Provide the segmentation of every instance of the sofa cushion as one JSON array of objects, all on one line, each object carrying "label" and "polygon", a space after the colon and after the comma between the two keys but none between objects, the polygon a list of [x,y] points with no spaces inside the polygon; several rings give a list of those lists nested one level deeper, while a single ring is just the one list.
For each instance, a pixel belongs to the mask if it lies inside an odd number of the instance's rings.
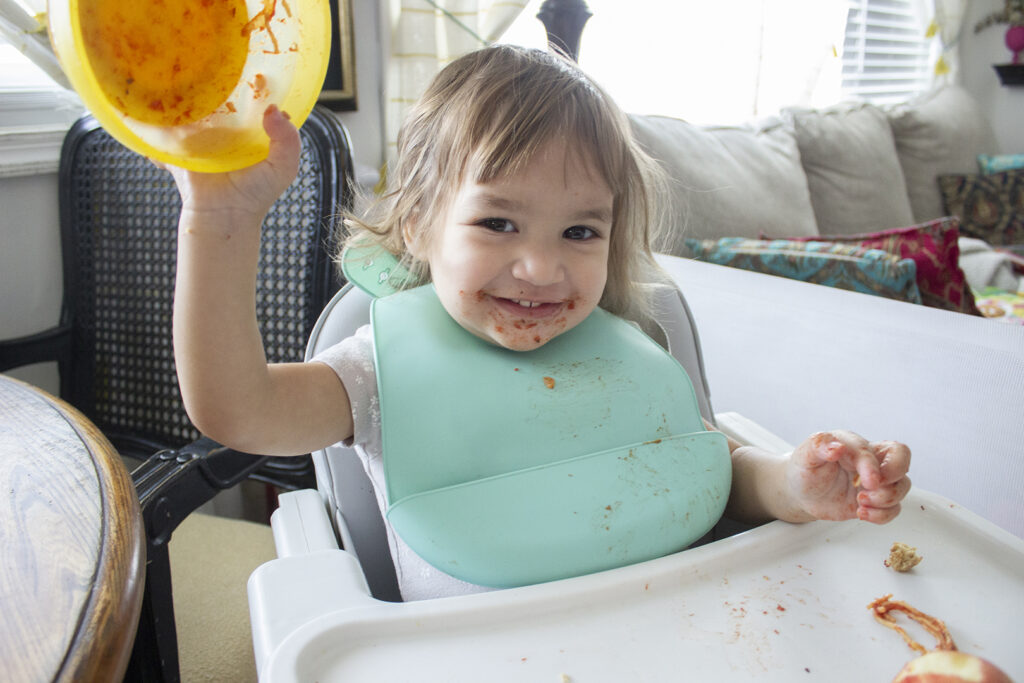
[{"label": "sofa cushion", "polygon": [[993,245],[1006,245],[1024,243],[1024,170],[1013,170],[992,174],[955,174],[939,176],[938,183],[947,213],[959,216],[962,234],[981,239]]},{"label": "sofa cushion", "polygon": [[846,235],[882,228],[905,226],[914,222],[905,182],[887,116],[881,109],[869,104],[846,104],[822,110],[792,109],[785,111],[792,122],[814,209],[819,234]]},{"label": "sofa cushion", "polygon": [[881,249],[871,249],[853,245],[816,241],[758,240],[734,237],[715,240],[686,239],[688,255],[699,260],[873,295],[920,304],[921,298],[916,282],[916,267],[913,260],[900,258]]},{"label": "sofa cushion", "polygon": [[638,143],[666,169],[669,180],[669,243],[662,248],[676,255],[684,252],[683,237],[706,238],[728,235],[756,237],[760,231],[783,232],[808,236],[818,234],[796,143],[789,129],[776,120],[759,127],[739,128],[706,128],[668,117],[631,115],[631,121]]},{"label": "sofa cushion", "polygon": [[950,86],[932,92],[910,102],[893,107],[888,113],[914,216],[914,222],[923,222],[947,215],[936,182],[938,175],[977,172],[979,154],[994,154],[997,150],[995,136],[982,110],[967,91],[957,86]]},{"label": "sofa cushion", "polygon": [[975,315],[979,314],[964,272],[959,264],[959,220],[955,217],[949,217],[918,225],[846,236],[822,236],[818,238],[791,238],[801,240],[812,239],[858,245],[865,248],[881,249],[900,258],[910,258],[916,263],[916,280],[923,304],[933,307]]}]

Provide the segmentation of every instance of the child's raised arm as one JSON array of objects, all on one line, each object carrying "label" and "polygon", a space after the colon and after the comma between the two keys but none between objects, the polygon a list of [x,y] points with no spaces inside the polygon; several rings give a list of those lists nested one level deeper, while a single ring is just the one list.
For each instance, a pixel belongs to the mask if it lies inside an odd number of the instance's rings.
[{"label": "child's raised arm", "polygon": [[352,422],[348,396],[333,370],[321,363],[267,364],[254,307],[262,222],[271,206],[296,176],[301,143],[298,131],[278,108],[270,107],[264,116],[264,127],[271,140],[267,160],[248,168],[224,174],[206,174],[171,168],[182,198],[173,322],[174,351],[180,387],[187,412],[198,429],[220,443],[242,451],[274,455],[304,454],[352,435]]}]

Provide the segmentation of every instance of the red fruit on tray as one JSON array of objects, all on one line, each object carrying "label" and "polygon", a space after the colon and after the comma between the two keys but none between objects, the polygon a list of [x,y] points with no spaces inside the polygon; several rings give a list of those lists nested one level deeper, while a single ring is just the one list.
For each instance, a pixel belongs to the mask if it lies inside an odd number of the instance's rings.
[{"label": "red fruit on tray", "polygon": [[991,663],[979,657],[958,651],[934,650],[909,662],[893,680],[893,683],[1013,683],[1008,675]]}]

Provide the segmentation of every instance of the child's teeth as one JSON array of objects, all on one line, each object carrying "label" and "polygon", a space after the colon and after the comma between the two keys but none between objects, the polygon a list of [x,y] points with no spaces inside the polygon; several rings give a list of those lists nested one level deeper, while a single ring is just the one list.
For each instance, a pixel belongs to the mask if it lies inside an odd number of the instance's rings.
[{"label": "child's teeth", "polygon": [[516,303],[521,306],[529,308],[536,307],[542,305],[538,302],[534,302],[521,300],[517,300]]}]

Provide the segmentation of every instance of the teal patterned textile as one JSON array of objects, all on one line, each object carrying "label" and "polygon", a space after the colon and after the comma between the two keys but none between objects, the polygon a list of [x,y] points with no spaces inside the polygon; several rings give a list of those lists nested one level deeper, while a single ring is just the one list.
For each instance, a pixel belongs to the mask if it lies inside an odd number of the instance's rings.
[{"label": "teal patterned textile", "polygon": [[691,257],[702,261],[864,293],[921,305],[922,301],[916,281],[916,264],[909,258],[900,258],[883,250],[821,241],[758,240],[734,237],[713,240],[685,239]]},{"label": "teal patterned textile", "polygon": [[978,156],[978,162],[981,173],[986,174],[993,174],[1009,170],[1024,169],[1024,154],[990,155],[983,154]]}]

